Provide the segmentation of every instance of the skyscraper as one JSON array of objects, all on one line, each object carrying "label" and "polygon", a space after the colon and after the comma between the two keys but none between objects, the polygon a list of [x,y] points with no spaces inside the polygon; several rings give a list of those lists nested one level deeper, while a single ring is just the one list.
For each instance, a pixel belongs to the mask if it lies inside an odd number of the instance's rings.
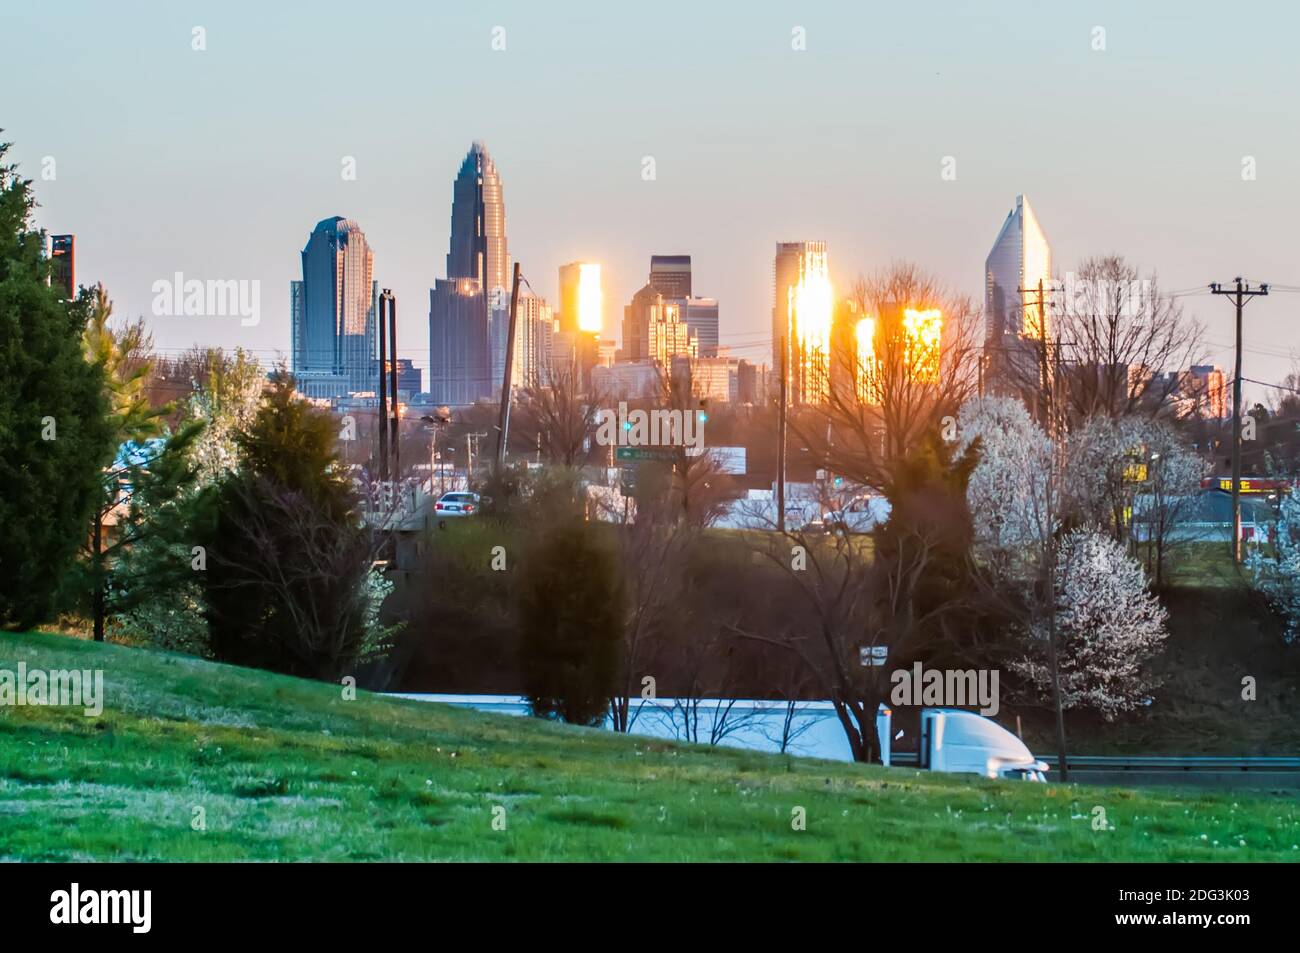
[{"label": "skyscraper", "polygon": [[599,334],[603,328],[603,291],[600,263],[574,261],[561,265],[559,269],[559,311],[556,317],[559,322],[559,331],[566,333],[585,332]]},{"label": "skyscraper", "polygon": [[700,357],[716,358],[719,353],[719,307],[717,298],[689,297],[683,300],[675,301],[682,309],[683,320],[698,337]]},{"label": "skyscraper", "polygon": [[493,381],[492,309],[508,308],[510,265],[506,237],[502,186],[497,170],[483,143],[474,141],[454,181],[446,281],[438,279],[430,293],[430,368],[429,391],[436,404],[465,405],[490,396],[500,387],[500,377]]},{"label": "skyscraper", "polygon": [[987,340],[994,346],[1002,345],[1004,337],[1024,335],[1035,337],[1040,336],[1036,293],[1027,293],[1042,281],[1045,295],[1050,291],[1052,275],[1052,259],[1050,245],[1027,198],[1019,194],[1015,206],[1009,213],[986,260],[985,273],[985,307]]},{"label": "skyscraper", "polygon": [[51,284],[60,289],[66,301],[76,298],[75,272],[75,235],[51,235],[48,239],[48,256],[52,263]]},{"label": "skyscraper", "polygon": [[449,251],[446,258],[447,279],[473,278],[490,293],[498,289],[510,289],[510,262],[508,253],[502,185],[494,163],[482,142],[475,141],[464,159],[454,183]]},{"label": "skyscraper", "polygon": [[301,254],[303,280],[291,282],[292,370],[300,390],[309,397],[334,397],[376,389],[371,372],[376,349],[375,331],[377,286],[373,279],[373,254],[357,222],[337,216],[318,222]]},{"label": "skyscraper", "polygon": [[787,398],[792,404],[815,403],[825,399],[829,392],[831,332],[833,306],[825,241],[778,242],[774,263],[774,298],[772,331],[773,369],[779,376],[782,363],[782,344],[785,343]]},{"label": "skyscraper", "polygon": [[494,387],[500,387],[500,380],[493,382],[491,371],[489,324],[485,316],[485,300],[477,281],[471,278],[437,279],[430,293],[430,367],[428,391],[435,405],[464,406],[491,396]]},{"label": "skyscraper", "polygon": [[[545,300],[525,288],[520,289],[513,361],[512,382],[514,387],[529,387],[544,383],[554,332],[554,322],[551,309]],[[494,389],[499,389],[504,377],[505,356],[508,342],[509,310],[507,301],[500,307],[493,307],[491,315],[491,378]]]},{"label": "skyscraper", "polygon": [[779,374],[781,359],[781,342],[783,337],[790,337],[791,321],[789,291],[797,284],[805,261],[814,254],[826,255],[826,243],[822,241],[777,242],[774,263],[774,282],[772,322],[772,340],[773,370]]},{"label": "skyscraper", "polygon": [[687,255],[652,255],[649,284],[666,299],[683,299],[692,297],[692,290],[691,256]]}]

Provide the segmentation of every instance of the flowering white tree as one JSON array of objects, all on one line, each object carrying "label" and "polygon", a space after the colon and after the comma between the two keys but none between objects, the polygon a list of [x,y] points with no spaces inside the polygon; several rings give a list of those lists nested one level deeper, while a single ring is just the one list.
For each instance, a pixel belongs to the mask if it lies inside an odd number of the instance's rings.
[{"label": "flowering white tree", "polygon": [[1001,565],[1007,566],[1038,558],[1038,548],[1053,535],[1057,521],[1048,515],[1053,469],[1053,442],[1031,418],[1020,400],[1007,397],[972,398],[963,405],[958,415],[959,451],[964,452],[976,439],[980,439],[980,460],[970,477],[967,492],[977,547]]},{"label": "flowering white tree", "polygon": [[1072,434],[1069,442],[1065,486],[1066,505],[1084,525],[1098,526],[1115,540],[1125,543],[1129,536],[1129,522],[1134,498],[1140,487],[1138,466],[1145,462],[1145,445],[1148,435],[1149,422],[1141,418],[1096,416],[1088,419],[1084,425]]},{"label": "flowering white tree", "polygon": [[209,351],[205,356],[207,364],[203,378],[194,381],[195,391],[190,399],[189,412],[191,418],[204,420],[206,425],[194,448],[193,455],[201,484],[205,485],[237,467],[239,455],[234,435],[250,426],[256,414],[263,389],[265,375],[258,362],[241,349],[232,356],[226,356],[218,350]]},{"label": "flowering white tree", "polygon": [[[1142,703],[1156,684],[1144,665],[1160,648],[1166,633],[1167,612],[1149,590],[1142,566],[1126,554],[1123,545],[1096,531],[1078,530],[1066,534],[1060,541],[1054,581],[1055,617],[1062,708],[1094,708],[1107,720]],[[1050,671],[1044,657],[1045,624],[1031,626],[1030,653],[1011,665],[1042,691],[1050,687]]]},{"label": "flowering white tree", "polygon": [[1284,640],[1291,645],[1300,633],[1300,542],[1296,539],[1300,530],[1300,494],[1291,493],[1282,496],[1279,517],[1272,534],[1273,550],[1270,554],[1262,545],[1252,545],[1246,561],[1253,585],[1263,594],[1270,604],[1285,620]]},{"label": "flowering white tree", "polygon": [[1145,421],[1145,476],[1134,506],[1134,535],[1145,548],[1147,569],[1157,587],[1163,584],[1167,565],[1179,546],[1196,541],[1197,537],[1188,526],[1199,505],[1200,482],[1206,471],[1205,462],[1188,447],[1175,429],[1164,421]]}]

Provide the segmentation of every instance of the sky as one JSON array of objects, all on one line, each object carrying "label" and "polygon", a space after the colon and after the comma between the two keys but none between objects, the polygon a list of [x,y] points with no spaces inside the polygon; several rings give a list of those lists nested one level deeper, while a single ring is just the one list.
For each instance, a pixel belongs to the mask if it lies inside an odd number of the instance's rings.
[{"label": "sky", "polygon": [[[375,278],[398,297],[402,355],[427,366],[428,289],[445,271],[453,178],[473,139],[484,140],[502,176],[510,251],[535,291],[555,303],[558,265],[579,259],[603,263],[607,334],[617,334],[623,306],[646,279],[651,254],[692,254],[695,294],[720,298],[721,338],[738,358],[769,358],[772,257],[776,241],[825,239],[837,287],[898,260],[914,261],[959,292],[981,298],[984,260],[1018,192],[1030,197],[1062,274],[1090,255],[1119,253],[1175,291],[1243,277],[1300,288],[1295,226],[1300,205],[1300,68],[1293,50],[1300,10],[1294,3],[1106,2],[771,3],[435,2],[6,2],[0,17],[0,125],[23,174],[35,181],[38,226],[77,234],[77,280],[104,283],[120,315],[146,315],[163,354],[200,344],[246,347],[268,362],[289,349],[288,282],[300,276],[300,252],[316,222],[336,214],[357,220],[375,252]],[[1300,354],[1300,294],[1278,292],[1247,306],[1244,377],[1277,382]],[[260,318],[153,316],[153,283],[178,271],[188,278],[260,281]],[[1206,358],[1230,369],[1233,316],[1228,300],[1197,293],[1179,299],[1206,327]],[[345,156],[355,160],[355,180],[343,178]],[[940,176],[947,156],[957,176]]]}]

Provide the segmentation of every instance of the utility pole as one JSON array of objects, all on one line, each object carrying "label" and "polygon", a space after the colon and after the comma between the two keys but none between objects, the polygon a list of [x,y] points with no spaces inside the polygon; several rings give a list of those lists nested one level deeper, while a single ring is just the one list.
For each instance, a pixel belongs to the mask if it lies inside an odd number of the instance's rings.
[{"label": "utility pole", "polygon": [[1265,296],[1269,293],[1268,284],[1261,284],[1259,288],[1253,289],[1240,277],[1236,277],[1234,289],[1225,289],[1218,283],[1210,283],[1211,293],[1215,295],[1233,295],[1235,308],[1235,368],[1233,382],[1232,498],[1233,528],[1231,551],[1235,563],[1241,563],[1241,524],[1240,501],[1241,464],[1242,378],[1242,322],[1244,305],[1248,299],[1257,296]]},{"label": "utility pole", "polygon": [[1047,333],[1045,315],[1045,298],[1042,278],[1040,278],[1036,289],[1017,288],[1019,294],[1036,294],[1037,298],[1040,350],[1040,386],[1043,396],[1045,429],[1051,434],[1052,404],[1051,393],[1053,386],[1049,379],[1049,363]]},{"label": "utility pole", "polygon": [[780,343],[780,373],[778,427],[777,526],[778,532],[785,533],[785,492],[787,436],[787,337],[782,336]]},{"label": "utility pole", "polygon": [[512,383],[513,362],[517,324],[517,314],[521,275],[521,264],[516,261],[513,268],[513,277],[510,310],[499,416],[495,468],[498,475],[504,467],[508,436]]},{"label": "utility pole", "polygon": [[398,353],[395,297],[389,289],[385,289],[384,293],[388,301],[390,360],[389,379],[391,412],[391,435],[390,440],[392,453],[393,475],[394,481],[400,482],[401,478],[399,445],[400,429],[400,410],[398,400]]},{"label": "utility pole", "polygon": [[387,356],[385,312],[387,300],[391,293],[389,289],[383,289],[379,297],[377,320],[378,329],[379,373],[378,387],[379,407],[379,479],[381,484],[388,481],[388,416],[387,393]]},{"label": "utility pole", "polygon": [[1063,423],[1057,412],[1058,401],[1056,391],[1060,377],[1060,349],[1059,332],[1054,348],[1049,349],[1045,312],[1045,295],[1043,282],[1040,278],[1035,289],[1017,289],[1020,294],[1037,294],[1038,334],[1040,353],[1040,381],[1042,392],[1044,429],[1052,441],[1052,455],[1045,493],[1046,524],[1043,529],[1042,576],[1043,598],[1046,604],[1047,651],[1055,713],[1058,770],[1062,783],[1067,783],[1069,779],[1060,673],[1056,618],[1057,602],[1055,585],[1058,573],[1058,555],[1055,534],[1055,514],[1064,465],[1062,445]]}]

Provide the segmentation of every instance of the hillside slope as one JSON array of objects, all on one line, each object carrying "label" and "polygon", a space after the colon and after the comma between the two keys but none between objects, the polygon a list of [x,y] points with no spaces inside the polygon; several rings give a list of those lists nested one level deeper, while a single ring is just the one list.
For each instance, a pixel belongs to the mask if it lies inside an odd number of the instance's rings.
[{"label": "hillside slope", "polygon": [[[0,669],[103,669],[107,701],[98,718],[70,708],[0,706],[0,860],[638,860],[1225,860],[1300,859],[1300,808],[1288,798],[1171,790],[1137,791],[993,782],[683,745],[369,695],[345,702],[339,688],[157,652],[94,644],[57,636],[0,634]],[[1106,830],[1093,830],[1097,807],[1105,810]],[[802,811],[806,830],[791,823]]]}]

